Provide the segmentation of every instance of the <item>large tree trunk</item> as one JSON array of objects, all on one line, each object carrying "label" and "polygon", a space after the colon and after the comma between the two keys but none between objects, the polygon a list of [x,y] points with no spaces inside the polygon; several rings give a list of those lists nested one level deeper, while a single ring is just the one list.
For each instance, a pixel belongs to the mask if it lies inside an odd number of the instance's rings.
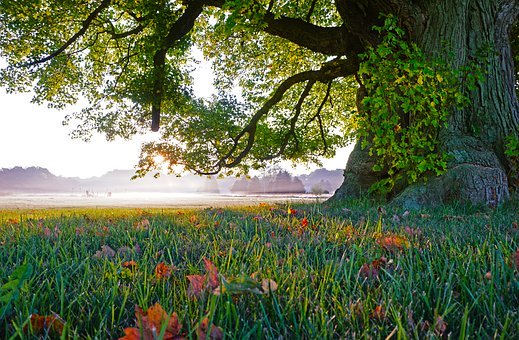
[{"label": "large tree trunk", "polygon": [[[448,62],[457,68],[464,65],[481,50],[490,48],[492,52],[486,65],[485,81],[479,84],[476,90],[470,94],[471,105],[463,110],[453,110],[447,126],[440,133],[441,151],[446,151],[451,158],[446,175],[430,179],[424,183],[413,184],[397,194],[393,202],[406,208],[417,208],[456,201],[496,205],[509,197],[508,178],[510,166],[504,152],[504,138],[510,134],[519,135],[519,109],[514,85],[515,77],[509,37],[510,31],[519,11],[518,0],[432,0],[423,2],[421,13],[424,25],[416,28],[411,34],[415,42],[428,54],[437,56],[442,51],[449,51],[453,57]],[[366,151],[357,145],[349,158],[344,175],[346,180],[336,193],[335,198],[353,197],[358,196],[378,179],[369,166],[373,163]],[[445,55],[439,56],[447,60]]]}]

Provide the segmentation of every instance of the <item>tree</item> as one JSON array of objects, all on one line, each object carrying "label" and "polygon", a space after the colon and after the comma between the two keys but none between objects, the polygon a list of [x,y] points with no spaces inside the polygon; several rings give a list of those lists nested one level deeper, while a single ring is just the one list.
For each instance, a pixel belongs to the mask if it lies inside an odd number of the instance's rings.
[{"label": "tree", "polygon": [[[142,174],[154,168],[157,153],[168,160],[173,171],[179,165],[202,174],[229,173],[257,168],[276,158],[309,162],[333,155],[337,147],[357,139],[357,144],[346,165],[344,185],[336,192],[335,197],[356,197],[375,185],[393,178],[387,196],[410,208],[452,200],[496,204],[507,198],[514,153],[506,150],[507,140],[517,140],[519,133],[519,114],[515,86],[515,75],[510,40],[519,9],[518,0],[354,0],[318,1],[232,0],[137,1],[103,0],[87,2],[77,0],[57,1],[24,1],[4,0],[0,5],[0,52],[10,65],[1,71],[1,79],[11,92],[34,88],[36,102],[61,108],[85,96],[91,105],[67,119],[68,123],[77,124],[72,136],[86,139],[95,131],[104,133],[109,140],[119,136],[127,138],[148,128],[160,132],[160,141],[143,145],[138,173]],[[409,99],[442,85],[443,74],[432,70],[460,70],[457,88],[444,90],[468,105],[451,105],[439,97],[439,102],[448,113],[445,119],[431,123],[436,129],[421,142],[425,147],[408,157],[419,161],[411,162],[393,159],[390,165],[377,143],[377,135],[356,135],[357,123],[367,117],[379,117],[381,85],[376,83],[371,55],[381,57],[383,62],[390,60],[398,71],[410,58],[420,56],[420,64],[432,63],[432,67],[421,69],[426,79],[407,73],[409,86],[416,86],[417,92],[400,96]],[[219,94],[210,100],[193,98],[189,73],[191,46],[196,46],[213,60]],[[410,112],[427,116],[433,104],[410,109],[401,102],[390,111],[399,115],[393,129],[404,146],[400,130],[419,130]],[[240,101],[225,94],[237,84],[244,93]],[[384,27],[385,18],[398,18],[395,28],[373,30],[373,26]],[[393,53],[385,46],[392,43],[406,53]],[[471,76],[475,60],[481,77]],[[419,168],[420,172],[404,171],[406,167]],[[446,156],[428,159],[426,153]],[[465,79],[474,85],[463,89]]]}]

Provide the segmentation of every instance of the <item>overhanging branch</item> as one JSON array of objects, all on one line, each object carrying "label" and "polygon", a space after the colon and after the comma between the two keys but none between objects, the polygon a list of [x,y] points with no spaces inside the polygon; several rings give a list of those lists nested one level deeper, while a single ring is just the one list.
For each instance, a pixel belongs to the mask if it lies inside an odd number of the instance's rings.
[{"label": "overhanging branch", "polygon": [[52,53],[45,57],[35,61],[27,63],[22,65],[23,67],[27,67],[43,63],[50,60],[54,58],[63,52],[79,38],[86,33],[91,24],[100,13],[106,8],[110,5],[111,0],[103,0],[99,6],[84,20],[82,24],[82,28],[77,32],[70,38],[62,46]]},{"label": "overhanging branch", "polygon": [[[270,98],[263,105],[251,118],[246,126],[232,140],[233,144],[227,153],[220,158],[213,166],[214,171],[204,172],[197,171],[197,173],[204,175],[212,175],[216,174],[223,168],[231,168],[237,166],[250,152],[254,144],[257,126],[260,119],[268,114],[270,110],[282,100],[285,93],[295,85],[304,82],[308,82],[295,108],[296,112],[291,121],[291,127],[288,136],[295,131],[295,124],[298,118],[301,107],[311,88],[317,82],[328,83],[336,78],[348,76],[354,74],[358,68],[358,61],[354,59],[336,59],[326,63],[318,70],[305,71],[294,75],[286,79],[279,85]],[[234,157],[243,138],[246,138],[245,145],[241,151]],[[283,148],[284,141],[281,147],[283,150],[270,159],[274,158],[282,154],[287,145]]]}]

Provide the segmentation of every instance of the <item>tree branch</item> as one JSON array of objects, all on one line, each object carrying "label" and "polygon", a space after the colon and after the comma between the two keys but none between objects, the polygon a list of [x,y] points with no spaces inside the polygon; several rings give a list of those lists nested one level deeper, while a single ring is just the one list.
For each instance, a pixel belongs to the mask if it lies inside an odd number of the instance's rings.
[{"label": "tree branch", "polygon": [[110,5],[111,0],[103,0],[101,4],[84,20],[82,24],[82,28],[77,32],[59,48],[55,51],[49,55],[45,57],[35,61],[27,63],[22,65],[24,67],[29,67],[34,65],[43,63],[50,60],[54,58],[63,52],[86,32],[91,24],[98,15],[106,8]]},{"label": "tree branch", "polygon": [[[313,51],[327,55],[339,56],[346,55],[352,56],[362,52],[363,48],[361,43],[357,36],[349,31],[346,26],[334,27],[324,27],[312,24],[304,20],[282,16],[276,19],[275,15],[268,9],[263,19],[267,25],[264,29],[265,32],[288,40],[298,45],[309,49]],[[224,0],[202,0],[205,6],[222,8],[225,2]],[[270,2],[269,8],[274,3]],[[312,10],[308,13],[311,15]]]},{"label": "tree branch", "polygon": [[153,90],[152,111],[151,109],[152,119],[151,130],[155,132],[159,129],[160,123],[161,105],[162,101],[165,76],[165,61],[168,50],[179,40],[190,32],[194,25],[196,18],[201,14],[203,7],[203,1],[191,1],[184,12],[176,22],[171,26],[167,35],[164,39],[160,47],[156,52],[154,56],[154,83]]},{"label": "tree branch", "polygon": [[313,51],[327,55],[353,55],[362,52],[362,45],[357,36],[350,33],[344,26],[338,27],[324,27],[311,24],[301,19],[291,18],[282,16],[276,19],[273,13],[267,13],[264,18],[267,26],[264,30],[265,32],[288,40],[298,45],[309,49]]},{"label": "tree branch", "polygon": [[260,160],[268,161],[266,160],[271,160],[278,157],[284,153],[285,151],[291,136],[293,136],[296,144],[296,151],[299,147],[299,142],[295,133],[295,127],[300,115],[302,105],[304,101],[308,96],[313,86],[316,82],[316,80],[309,80],[302,93],[295,107],[295,113],[290,122],[290,129],[285,135],[278,152],[274,154],[264,157]]},{"label": "tree branch", "polygon": [[317,118],[318,120],[320,131],[321,138],[323,142],[323,155],[325,154],[328,148],[325,135],[322,119],[321,114],[323,108],[326,102],[330,96],[331,86],[332,86],[332,82],[331,80],[328,84],[327,88],[326,93],[316,113],[305,125],[305,129],[307,128],[309,124]]},{"label": "tree branch", "polygon": [[[199,174],[208,175],[216,174],[223,168],[231,168],[238,165],[248,154],[253,147],[257,125],[259,121],[262,117],[267,115],[271,108],[280,102],[287,91],[296,84],[307,81],[311,83],[310,88],[316,82],[328,83],[333,79],[354,74],[358,68],[358,61],[347,59],[336,59],[326,63],[318,70],[305,71],[294,75],[283,81],[274,92],[270,99],[264,103],[262,107],[253,115],[247,125],[243,128],[241,132],[233,138],[233,144],[229,151],[224,155],[220,159],[213,167],[215,170],[211,172],[198,172]],[[239,153],[236,157],[232,157],[237,150],[241,140],[247,135],[246,145]],[[292,123],[295,127],[296,116]],[[303,100],[308,95],[302,96]]]}]

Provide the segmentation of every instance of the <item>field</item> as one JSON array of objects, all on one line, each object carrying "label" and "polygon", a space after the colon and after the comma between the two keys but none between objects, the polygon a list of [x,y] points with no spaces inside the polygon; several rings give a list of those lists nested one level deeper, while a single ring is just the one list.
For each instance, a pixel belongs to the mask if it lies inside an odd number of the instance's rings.
[{"label": "field", "polygon": [[0,211],[0,287],[0,338],[93,338],[101,339],[146,337],[227,338],[419,338],[434,337],[511,339],[519,334],[519,205],[517,200],[497,209],[452,207],[420,212],[406,212],[377,207],[373,202],[363,201],[332,205],[295,205],[262,203],[251,207],[188,209],[99,209],[87,208],[10,211]]}]

